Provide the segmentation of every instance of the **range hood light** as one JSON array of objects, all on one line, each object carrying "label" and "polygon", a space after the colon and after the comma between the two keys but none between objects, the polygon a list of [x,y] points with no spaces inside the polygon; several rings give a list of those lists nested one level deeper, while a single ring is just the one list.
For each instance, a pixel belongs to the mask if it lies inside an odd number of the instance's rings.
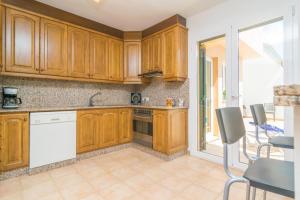
[{"label": "range hood light", "polygon": [[146,78],[161,77],[163,75],[162,71],[153,71],[149,72],[137,75],[140,77]]}]

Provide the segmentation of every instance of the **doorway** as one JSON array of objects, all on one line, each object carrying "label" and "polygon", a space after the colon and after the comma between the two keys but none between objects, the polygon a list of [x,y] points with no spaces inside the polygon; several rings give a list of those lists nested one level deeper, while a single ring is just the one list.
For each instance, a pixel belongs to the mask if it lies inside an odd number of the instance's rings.
[{"label": "doorway", "polygon": [[[283,135],[284,131],[284,108],[280,107],[275,107],[273,103],[273,86],[284,84],[284,66],[283,62],[284,42],[284,27],[283,18],[279,18],[267,22],[246,28],[238,31],[239,51],[238,57],[239,59],[239,85],[239,105],[242,111],[245,126],[247,134],[247,152],[251,155],[256,155],[256,150],[258,146],[255,137],[255,129],[250,109],[250,105],[255,104],[263,104],[267,116],[268,126],[260,127],[260,137],[263,142],[267,142],[268,139],[263,132],[267,129],[271,135]],[[284,160],[284,150],[279,148],[271,148],[271,158]],[[242,152],[242,144],[241,142],[239,153],[239,162],[244,163],[248,163]],[[262,152],[263,156],[266,156],[266,148]]]},{"label": "doorway", "polygon": [[215,109],[226,105],[226,45],[225,34],[217,37],[200,42],[199,45],[200,58],[199,65],[199,92],[200,108],[199,112],[200,120],[200,137],[199,150],[206,153],[216,156],[223,157],[223,149],[219,131],[219,129],[215,113]]}]

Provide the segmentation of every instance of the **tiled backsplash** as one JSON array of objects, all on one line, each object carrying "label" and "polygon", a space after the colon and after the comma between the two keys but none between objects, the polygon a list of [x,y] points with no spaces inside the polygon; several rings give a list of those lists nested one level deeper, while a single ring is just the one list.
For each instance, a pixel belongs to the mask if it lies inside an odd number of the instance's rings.
[{"label": "tiled backsplash", "polygon": [[[0,83],[1,87],[7,86],[11,86],[19,88],[18,96],[22,98],[23,103],[22,106],[25,107],[45,107],[47,106],[52,107],[75,106],[89,105],[89,97],[98,92],[103,93],[99,96],[95,97],[95,103],[102,103],[106,105],[121,105],[130,103],[130,93],[133,89],[133,86],[125,85],[90,83],[69,81],[51,80],[33,79],[27,78],[5,77],[0,77]],[[1,103],[2,101],[2,93],[1,96]]]},{"label": "tiled backsplash", "polygon": [[189,79],[184,82],[166,82],[162,80],[164,79],[158,78],[154,78],[156,79],[152,79],[151,83],[146,85],[136,86],[136,91],[142,93],[143,98],[144,97],[149,97],[150,102],[149,100],[150,105],[165,105],[166,103],[166,98],[174,98],[176,99],[180,98],[184,100],[184,105],[187,106],[189,105]]},{"label": "tiled backsplash", "polygon": [[[102,105],[122,105],[130,103],[130,93],[135,91],[142,93],[142,96],[146,96],[150,98],[150,105],[165,105],[165,101],[166,97],[181,98],[185,99],[185,105],[188,106],[188,80],[183,83],[171,82],[172,83],[165,82],[161,79],[154,79],[150,84],[134,86],[132,85],[105,84],[101,83],[91,83],[70,81],[48,80],[26,78],[12,77],[6,77],[0,76],[0,87],[10,86],[19,88],[18,96],[21,97],[23,102],[22,107],[52,107],[75,106],[79,106],[88,105],[89,101],[89,97],[98,92],[103,93],[99,96],[95,97],[95,102]],[[0,97],[2,103],[2,93]]]}]

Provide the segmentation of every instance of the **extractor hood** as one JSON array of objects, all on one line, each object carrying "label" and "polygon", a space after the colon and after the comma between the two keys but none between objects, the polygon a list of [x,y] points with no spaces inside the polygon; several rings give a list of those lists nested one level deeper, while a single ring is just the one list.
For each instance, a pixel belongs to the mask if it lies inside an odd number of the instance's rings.
[{"label": "extractor hood", "polygon": [[150,71],[150,72],[139,74],[138,76],[143,78],[147,78],[160,77],[163,75],[162,71]]}]

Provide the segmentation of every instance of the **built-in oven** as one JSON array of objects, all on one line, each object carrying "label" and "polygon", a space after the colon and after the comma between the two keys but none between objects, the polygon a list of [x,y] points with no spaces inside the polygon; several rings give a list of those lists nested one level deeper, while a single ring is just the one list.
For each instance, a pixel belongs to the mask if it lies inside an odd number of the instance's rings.
[{"label": "built-in oven", "polygon": [[153,123],[152,110],[148,109],[136,108],[133,113],[133,141],[142,145],[147,146],[152,148],[153,144]]}]

